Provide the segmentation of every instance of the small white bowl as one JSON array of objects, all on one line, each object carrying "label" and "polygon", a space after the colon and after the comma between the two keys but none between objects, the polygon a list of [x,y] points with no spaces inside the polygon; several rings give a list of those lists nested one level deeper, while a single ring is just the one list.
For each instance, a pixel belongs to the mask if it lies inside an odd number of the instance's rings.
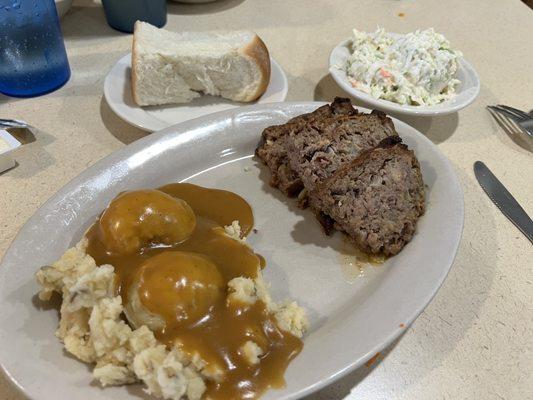
[{"label": "small white bowl", "polygon": [[1,141],[8,145],[6,147],[2,146],[0,148],[0,173],[12,168],[16,165],[15,161],[13,157],[14,150],[21,146],[21,143],[5,130],[0,129],[0,141]]},{"label": "small white bowl", "polygon": [[330,55],[329,64],[329,71],[336,83],[346,92],[350,95],[370,105],[374,108],[389,112],[394,112],[400,114],[420,116],[433,116],[450,114],[459,110],[467,106],[473,102],[479,93],[480,89],[480,83],[479,78],[473,67],[463,58],[459,59],[459,67],[456,76],[461,82],[454,97],[437,105],[429,106],[421,106],[403,105],[386,100],[381,99],[377,99],[369,94],[354,88],[348,80],[344,67],[350,54],[350,47],[352,40],[349,39],[342,42],[333,49]]}]

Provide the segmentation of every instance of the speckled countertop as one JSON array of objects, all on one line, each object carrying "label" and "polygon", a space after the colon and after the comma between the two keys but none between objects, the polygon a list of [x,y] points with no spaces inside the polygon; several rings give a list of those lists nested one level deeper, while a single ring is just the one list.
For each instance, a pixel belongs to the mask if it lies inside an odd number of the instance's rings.
[{"label": "speckled countertop", "polygon": [[[457,171],[465,196],[465,224],[462,242],[452,270],[436,297],[406,333],[379,357],[371,367],[363,367],[331,386],[312,396],[308,400],[329,399],[415,400],[438,399],[533,399],[533,246],[494,206],[478,186],[471,167],[475,160],[483,160],[522,204],[529,214],[533,216],[533,154],[524,149],[528,144],[511,139],[495,123],[485,109],[486,104],[502,103],[525,109],[533,108],[533,12],[518,0],[268,0],[222,0],[216,3],[196,6],[169,4],[168,29],[251,29],[257,31],[288,75],[290,86],[288,100],[328,100],[343,93],[328,75],[327,60],[331,48],[350,34],[351,29],[372,30],[378,25],[391,31],[406,32],[419,28],[434,27],[448,38],[476,68],[483,84],[477,102],[459,113],[437,118],[402,118],[428,136],[450,159]],[[36,141],[21,148],[16,157],[19,166],[0,175],[0,257],[4,253],[19,229],[41,204],[72,178],[101,158],[146,134],[128,125],[113,114],[103,97],[104,76],[118,59],[129,51],[131,37],[108,28],[100,4],[89,0],[76,1],[62,22],[73,77],[66,86],[51,94],[34,99],[12,99],[0,96],[0,117],[20,118],[37,127]],[[6,379],[0,376],[0,398],[4,400],[24,399]]]}]

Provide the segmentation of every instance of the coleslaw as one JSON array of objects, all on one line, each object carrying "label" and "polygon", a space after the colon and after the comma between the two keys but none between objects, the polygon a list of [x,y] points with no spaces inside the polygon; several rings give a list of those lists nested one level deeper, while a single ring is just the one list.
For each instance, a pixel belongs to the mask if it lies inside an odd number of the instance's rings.
[{"label": "coleslaw", "polygon": [[353,87],[369,94],[378,99],[383,99],[404,105],[427,106],[438,104],[453,97],[457,88],[461,82],[455,77],[458,67],[458,59],[462,56],[461,52],[451,49],[449,41],[442,35],[436,32],[432,28],[422,31],[418,30],[404,35],[398,35],[387,33],[383,28],[379,28],[373,33],[362,32],[354,29],[350,55],[345,66],[345,70],[349,81]]}]

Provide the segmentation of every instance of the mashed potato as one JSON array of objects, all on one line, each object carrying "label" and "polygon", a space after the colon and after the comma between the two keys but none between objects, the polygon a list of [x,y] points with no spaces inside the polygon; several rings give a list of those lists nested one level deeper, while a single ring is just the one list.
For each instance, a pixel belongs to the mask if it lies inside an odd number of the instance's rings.
[{"label": "mashed potato", "polygon": [[[67,250],[61,258],[51,266],[42,267],[35,276],[41,287],[39,298],[47,302],[55,291],[62,295],[61,317],[56,335],[64,344],[67,351],[82,361],[95,364],[93,375],[103,386],[127,384],[142,380],[148,393],[160,398],[176,400],[186,397],[191,400],[200,399],[205,391],[207,381],[223,379],[223,372],[207,368],[205,362],[197,355],[189,357],[177,347],[168,349],[156,340],[152,331],[144,325],[134,330],[121,318],[124,311],[121,296],[114,296],[114,268],[110,265],[97,266],[93,258],[86,253],[87,241],[84,237],[74,248]],[[302,337],[308,325],[304,310],[294,302],[279,304],[273,302],[260,270],[256,279],[238,277],[228,283],[227,302],[237,301],[252,304],[259,300],[264,302],[268,311],[274,315],[280,329],[287,331],[298,337]],[[250,364],[258,363],[263,350],[255,343],[249,340],[241,347],[241,353]],[[225,229],[227,234],[239,241],[241,230],[237,221]]]}]

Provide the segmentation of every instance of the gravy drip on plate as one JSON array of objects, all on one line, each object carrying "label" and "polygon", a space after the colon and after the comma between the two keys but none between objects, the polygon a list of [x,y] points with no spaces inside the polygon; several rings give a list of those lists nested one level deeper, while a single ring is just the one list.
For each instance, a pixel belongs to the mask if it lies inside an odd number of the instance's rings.
[{"label": "gravy drip on plate", "polygon": [[[122,198],[124,205],[113,202],[86,234],[89,244],[87,251],[95,260],[97,265],[112,264],[117,275],[116,290],[127,304],[130,290],[135,290],[144,309],[164,320],[163,328],[154,331],[157,338],[169,347],[175,345],[191,356],[197,352],[207,364],[206,371],[222,370],[222,378],[208,381],[205,397],[215,399],[256,398],[270,387],[284,387],[283,375],[288,364],[302,349],[302,341],[289,333],[279,329],[272,315],[268,313],[265,304],[259,300],[250,305],[234,301],[227,303],[227,284],[231,279],[241,276],[255,279],[258,269],[265,264],[262,257],[254,253],[248,246],[225,235],[223,227],[238,220],[244,237],[253,229],[253,215],[250,205],[239,196],[227,191],[204,188],[190,184],[180,183],[163,186],[156,191],[125,192],[116,198],[128,195],[133,199]],[[105,242],[106,228],[102,222],[113,205],[126,208],[124,215],[133,216],[127,212],[144,200],[147,204],[136,221],[130,221],[121,227],[137,226],[158,210],[168,210],[167,199],[160,192],[185,201],[194,213],[196,220],[189,237],[178,243],[172,243],[172,235],[152,235],[155,239],[142,245],[137,249],[119,253],[110,250]],[[244,357],[242,347],[248,340],[256,343],[262,350],[259,363],[252,364]],[[114,220],[111,229],[118,231],[119,224]],[[161,227],[170,219],[163,216]],[[176,216],[175,220],[182,221],[184,217]],[[183,237],[184,233],[180,231],[177,237]],[[161,236],[164,243],[156,242]]]}]

